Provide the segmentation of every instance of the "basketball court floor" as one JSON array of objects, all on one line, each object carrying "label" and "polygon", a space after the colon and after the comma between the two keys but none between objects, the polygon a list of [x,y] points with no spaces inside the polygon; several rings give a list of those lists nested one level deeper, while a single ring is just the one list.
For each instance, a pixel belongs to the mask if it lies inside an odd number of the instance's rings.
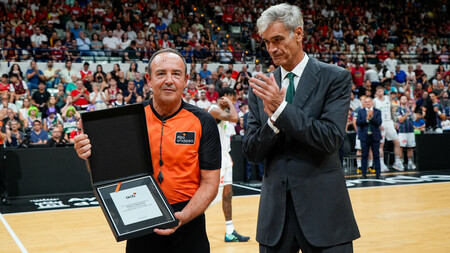
[{"label": "basketball court floor", "polygon": [[[390,173],[384,174],[385,180],[368,179],[362,180],[356,175],[347,177],[347,183],[356,217],[362,237],[354,242],[355,252],[450,252],[450,171],[441,171]],[[0,206],[0,251],[9,253],[22,252],[125,252],[125,242],[117,243],[95,198],[92,193],[78,193],[73,195],[57,196],[35,196],[30,198],[12,199],[12,206]],[[248,184],[238,183],[233,186],[235,194],[233,201],[233,221],[237,230],[242,234],[251,236],[250,242],[241,243],[224,243],[225,224],[220,203],[213,205],[206,211],[208,236],[211,244],[211,253],[247,253],[258,252],[258,245],[255,239],[260,183],[256,181]]]}]

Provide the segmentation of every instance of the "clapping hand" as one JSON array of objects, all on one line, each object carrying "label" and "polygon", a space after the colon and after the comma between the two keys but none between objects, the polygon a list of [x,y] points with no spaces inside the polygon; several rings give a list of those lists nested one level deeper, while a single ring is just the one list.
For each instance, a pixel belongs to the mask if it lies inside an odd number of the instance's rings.
[{"label": "clapping hand", "polygon": [[273,73],[270,74],[270,78],[265,75],[258,73],[255,77],[250,78],[250,86],[252,87],[254,94],[263,100],[264,107],[264,111],[269,115],[269,119],[278,108],[284,100],[284,98],[286,91],[286,87],[283,87],[280,89],[275,80]]}]

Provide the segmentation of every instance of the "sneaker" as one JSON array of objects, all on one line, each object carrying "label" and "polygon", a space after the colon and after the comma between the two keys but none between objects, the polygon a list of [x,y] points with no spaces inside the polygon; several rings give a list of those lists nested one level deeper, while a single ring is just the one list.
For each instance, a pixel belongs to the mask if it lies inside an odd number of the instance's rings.
[{"label": "sneaker", "polygon": [[361,168],[357,168],[356,172],[357,170],[357,174],[361,174],[362,173]]},{"label": "sneaker", "polygon": [[377,171],[371,167],[368,168],[369,173],[375,174],[374,173]]},{"label": "sneaker", "polygon": [[416,165],[413,163],[408,163],[408,168],[407,166],[408,170],[415,170],[416,169]]},{"label": "sneaker", "polygon": [[380,162],[381,168],[381,172],[388,172],[389,170],[387,166],[382,162],[381,164]]},{"label": "sneaker", "polygon": [[251,238],[246,236],[241,235],[234,230],[232,234],[225,233],[225,242],[245,242],[249,240]]},{"label": "sneaker", "polygon": [[395,164],[394,162],[393,168],[398,171],[404,171],[404,167],[402,163],[400,162],[396,162]]}]

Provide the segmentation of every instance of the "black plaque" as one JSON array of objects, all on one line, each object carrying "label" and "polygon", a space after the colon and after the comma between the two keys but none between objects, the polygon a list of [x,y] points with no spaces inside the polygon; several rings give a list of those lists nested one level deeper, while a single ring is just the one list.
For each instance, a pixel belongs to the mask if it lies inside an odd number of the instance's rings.
[{"label": "black plaque", "polygon": [[173,216],[174,212],[152,175],[153,171],[149,141],[143,104],[136,104],[127,106],[85,113],[81,114],[84,133],[88,135],[92,146],[88,164],[95,195],[117,241],[125,240],[152,233],[154,228],[170,228],[178,225],[178,220]]}]

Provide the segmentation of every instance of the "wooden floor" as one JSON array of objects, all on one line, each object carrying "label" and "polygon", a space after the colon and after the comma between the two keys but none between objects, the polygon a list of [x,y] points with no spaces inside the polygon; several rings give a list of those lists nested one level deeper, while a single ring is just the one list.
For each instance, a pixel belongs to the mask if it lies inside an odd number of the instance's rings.
[{"label": "wooden floor", "polygon": [[[350,193],[355,213],[362,236],[354,244],[355,252],[406,252],[410,253],[419,252],[450,252],[450,183],[429,184],[351,189]],[[99,207],[95,208],[77,209],[58,211],[3,215],[16,235],[28,252],[124,252],[125,243],[116,243],[103,215]],[[250,253],[258,251],[258,246],[255,240],[256,220],[259,196],[237,197],[233,199],[233,219],[236,229],[242,234],[251,236],[250,242],[244,243],[223,243],[225,225],[220,203],[207,210],[207,229],[213,253]],[[0,222],[0,252],[20,252],[19,248],[5,227]]]}]

